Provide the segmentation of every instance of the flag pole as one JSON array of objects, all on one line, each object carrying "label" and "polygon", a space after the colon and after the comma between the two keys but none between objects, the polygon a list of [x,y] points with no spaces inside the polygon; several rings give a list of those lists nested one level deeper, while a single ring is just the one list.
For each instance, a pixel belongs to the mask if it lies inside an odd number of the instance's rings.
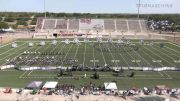
[{"label": "flag pole", "polygon": [[142,1],[139,0],[138,5],[138,18],[139,20],[140,10],[140,2]]},{"label": "flag pole", "polygon": [[46,0],[44,0],[44,16],[46,19]]}]

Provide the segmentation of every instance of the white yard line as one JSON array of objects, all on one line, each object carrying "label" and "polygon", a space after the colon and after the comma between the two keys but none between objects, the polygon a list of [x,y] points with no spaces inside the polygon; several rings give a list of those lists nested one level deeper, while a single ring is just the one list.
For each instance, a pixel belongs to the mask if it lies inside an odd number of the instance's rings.
[{"label": "white yard line", "polygon": [[[10,51],[15,49],[16,48],[12,48],[0,54],[1,55],[2,55]],[[22,46],[21,44],[20,48]]]},{"label": "white yard line", "polygon": [[[154,58],[143,50],[142,51],[151,58],[151,61],[156,59],[154,59]],[[142,45],[143,48],[149,51],[149,49],[148,49],[143,46]],[[160,64],[163,68],[164,64],[163,66],[162,64],[158,62],[158,64]],[[151,66],[153,67],[152,64]],[[150,52],[151,52],[151,51],[150,50]]]},{"label": "white yard line", "polygon": [[[160,51],[155,48],[152,48],[155,50],[165,55],[173,60],[176,60],[163,52]],[[162,48],[162,50],[166,51],[167,52],[166,50]],[[156,47],[157,47],[157,46],[156,45]],[[168,53],[169,53],[169,52],[168,51]]]},{"label": "white yard line", "polygon": [[[150,53],[152,53],[160,58],[173,66],[175,66],[175,65],[166,60],[160,56],[158,55],[154,52],[153,53],[150,49],[146,49],[152,52]],[[164,66],[164,65],[163,64],[163,66]]]},{"label": "white yard line", "polygon": [[58,75],[30,75],[29,77],[52,77],[53,76],[53,77]]},{"label": "white yard line", "polygon": [[[142,49],[142,51],[146,54],[153,60],[155,60],[152,56],[147,53]],[[163,74],[161,72],[157,72],[161,75],[162,78],[163,76]],[[164,65],[158,62],[158,64],[160,64],[163,68]],[[141,46],[145,48],[143,49],[145,49],[149,51],[149,50],[144,47],[145,46]],[[150,51],[150,52],[151,52],[152,51]]]},{"label": "white yard line", "polygon": [[[160,77],[164,77],[164,76],[161,72],[157,72],[162,76]],[[149,51],[153,54],[154,54],[151,50],[147,49],[144,47],[145,49]],[[158,62],[163,68],[165,66],[163,64]],[[170,77],[169,75],[170,79],[172,79],[171,75]],[[155,55],[159,57],[156,53]],[[161,56],[160,58],[162,59]],[[149,56],[150,56],[150,55],[149,54]]]},{"label": "white yard line", "polygon": [[30,74],[34,71],[32,69],[28,74],[27,76],[32,75]]},{"label": "white yard line", "polygon": [[160,80],[164,80],[171,79],[173,78],[156,78],[158,77],[150,78],[145,77],[143,78],[123,78],[111,77],[101,77],[103,78],[116,79],[121,79],[134,80],[138,79],[139,81],[139,79],[142,80],[157,80],[155,79]]},{"label": "white yard line", "polygon": [[[105,64],[106,64],[106,61],[103,53],[101,48],[100,48],[102,56]],[[100,47],[100,43],[99,46]]]},{"label": "white yard line", "polygon": [[86,45],[85,43],[85,47],[83,59],[83,68],[84,66],[85,61],[86,49]]},{"label": "white yard line", "polygon": [[[160,75],[135,75],[135,77],[159,77]],[[163,76],[161,76],[161,77],[162,77]]]},{"label": "white yard line", "polygon": [[[12,55],[13,53],[14,55],[14,52],[12,52],[12,54],[10,54],[5,57],[1,59],[0,60],[2,60]],[[21,48],[16,51],[15,52],[15,53],[19,51],[25,48],[26,48],[28,47],[23,47]],[[25,43],[20,46],[20,47],[25,45],[27,43]]]},{"label": "white yard line", "polygon": [[[57,48],[59,44],[58,44],[54,47],[56,48],[54,48],[49,52],[51,53],[52,52]],[[50,55],[45,55],[48,56]],[[51,65],[50,63],[49,65]],[[43,60],[44,60],[44,59],[43,58]]]},{"label": "white yard line", "polygon": [[61,53],[65,46],[65,43],[62,48],[61,46],[61,48],[58,52],[58,54]]},{"label": "white yard line", "polygon": [[[62,48],[61,46],[61,48],[58,52],[58,54],[61,53],[65,46],[65,43]],[[57,57],[59,55],[54,56]]]},{"label": "white yard line", "polygon": [[143,60],[150,66],[152,67],[152,65],[144,58],[137,52],[133,50],[134,54],[135,53]]},{"label": "white yard line", "polygon": [[4,45],[0,46],[0,48],[2,48],[13,43],[15,41],[8,43]]},{"label": "white yard line", "polygon": [[170,48],[168,46],[164,46],[167,48],[171,50],[180,54],[180,52]]},{"label": "white yard line", "polygon": [[161,77],[165,76],[160,72],[158,72],[161,76]]},{"label": "white yard line", "polygon": [[[127,54],[133,59],[135,60],[135,58],[128,53],[130,52],[127,52],[123,47],[122,47],[124,51],[126,51]],[[139,63],[138,62],[134,62],[140,67],[141,67]],[[133,60],[129,61],[132,62],[132,61]]]},{"label": "white yard line", "polygon": [[[112,58],[113,58],[114,61],[115,59],[108,45],[108,49],[110,53]],[[116,67],[118,67],[117,61],[116,63],[115,61]]]},{"label": "white yard line", "polygon": [[[1,55],[2,55],[12,50],[16,49],[16,48],[12,48],[0,54]],[[18,48],[24,45],[25,44],[27,43],[25,43],[23,44],[18,47],[17,48]],[[12,53],[13,53],[13,52],[12,51]]]},{"label": "white yard line", "polygon": [[7,72],[5,71],[9,72],[7,71],[12,72],[17,72],[19,70],[7,70],[5,69],[0,71],[4,71]]},{"label": "white yard line", "polygon": [[[50,52],[54,51],[57,47],[59,44],[57,44],[55,48],[53,48]],[[32,69],[31,73],[30,71],[27,76],[30,76],[33,71]],[[41,47],[38,47],[35,51],[39,50]],[[39,56],[38,54],[37,56]],[[46,47],[46,49],[47,49],[47,48]],[[29,56],[29,55],[28,54],[28,56]]]},{"label": "white yard line", "polygon": [[[36,51],[42,48],[42,46],[40,46],[34,51]],[[29,64],[30,63],[26,63],[27,67]],[[40,54],[36,55],[36,56],[40,56],[38,55]],[[46,46],[45,51],[47,48]],[[29,55],[28,54],[28,56],[29,56]],[[40,63],[40,62],[39,61],[39,63]],[[38,65],[39,65],[39,64],[38,63]]]},{"label": "white yard line", "polygon": [[24,79],[54,79],[54,77],[41,77],[37,76],[39,77],[24,77]]},{"label": "white yard line", "polygon": [[93,60],[94,66],[95,67],[96,66],[94,53],[94,46],[93,49],[93,56],[94,62]]},{"label": "white yard line", "polygon": [[[32,48],[34,48],[32,49],[37,48],[34,50],[35,52],[41,48],[42,47],[35,48],[37,47],[35,46],[30,48],[31,49]],[[29,54],[26,56],[29,57],[31,55]],[[26,64],[28,62],[25,60],[22,62],[26,61],[27,62],[24,64],[28,65]],[[26,51],[27,51],[27,50],[26,49]],[[29,50],[29,49],[28,49],[28,50]]]},{"label": "white yard line", "polygon": [[64,62],[63,62],[66,58],[69,53],[70,50],[73,45],[72,43],[66,54],[64,58],[63,59],[62,64],[61,62],[61,66],[63,66]]},{"label": "white yard line", "polygon": [[[135,77],[152,77],[150,76],[155,77],[159,77],[159,75],[135,75]],[[36,76],[45,77],[54,76],[58,76],[54,74],[55,75],[29,75],[32,76]],[[112,75],[100,75],[100,77],[112,77]],[[72,76],[77,77],[78,76],[79,77],[83,77],[85,75],[74,75]],[[91,77],[92,75],[91,73],[90,75],[86,75],[86,76]],[[28,73],[29,74],[32,72]]]},{"label": "white yard line", "polygon": [[172,77],[165,72],[162,72],[170,79],[172,79]]},{"label": "white yard line", "polygon": [[[145,54],[149,56],[147,57],[150,57],[152,62],[152,60],[155,60],[152,56],[147,53],[142,49],[143,53],[145,53]],[[147,50],[148,49],[144,48],[145,49]],[[160,65],[162,66],[161,63]],[[153,67],[152,64],[151,66]],[[142,47],[144,47],[143,45]],[[148,50],[148,51],[149,51],[150,50]],[[159,64],[159,63],[158,62],[158,64]]]},{"label": "white yard line", "polygon": [[[150,55],[148,54],[150,53],[146,53],[143,49],[142,51],[146,54],[153,60],[156,60]],[[143,48],[147,50],[153,54],[155,54],[153,52],[146,48],[147,47],[142,46]],[[164,65],[158,62],[158,64],[160,64],[163,68]]]},{"label": "white yard line", "polygon": [[[129,68],[130,66],[126,60],[124,58],[121,53],[122,52],[118,52],[118,54],[121,58],[122,56],[123,61],[128,65]],[[114,47],[116,46],[114,45],[113,43]],[[121,66],[122,66],[122,65],[121,64]]]},{"label": "white yard line", "polygon": [[[34,50],[36,51],[40,49],[41,48],[39,47]],[[22,62],[26,61],[25,64],[28,65],[26,63],[28,62],[25,60]],[[31,55],[29,54],[26,56],[29,57]],[[27,51],[27,50],[26,49],[26,51]]]},{"label": "white yard line", "polygon": [[[40,42],[42,40],[29,40],[32,42]],[[44,40],[44,42],[53,42],[50,40]],[[169,43],[175,45],[177,44],[175,44],[171,42],[162,42],[165,43]],[[26,41],[17,41],[19,40],[15,41],[16,42],[28,42]],[[108,41],[102,41],[102,43],[108,43]],[[98,42],[96,41],[89,41],[89,43],[94,42]],[[78,42],[83,43],[85,42],[80,40],[80,41]],[[163,43],[161,42],[153,42],[156,43]],[[72,40],[70,40],[70,42],[75,42]],[[134,43],[140,43],[138,42],[131,42]],[[113,41],[114,44],[116,41]],[[62,41],[60,42],[64,42],[66,41]],[[179,47],[180,47],[180,46],[177,45]],[[71,38],[70,37],[70,39],[71,39]]]},{"label": "white yard line", "polygon": [[[24,53],[21,53],[16,56],[11,59],[16,59],[14,58],[18,57]],[[1,65],[1,66],[6,64],[7,62]],[[29,50],[28,48],[26,51]]]},{"label": "white yard line", "polygon": [[[166,54],[160,51],[155,48],[151,48],[153,49],[160,53],[165,55],[170,58],[174,61],[174,59]],[[168,63],[175,67],[177,67],[175,65],[166,60]],[[160,58],[165,60],[165,59],[158,55]]]},{"label": "white yard line", "polygon": [[[78,47],[77,46],[75,54],[73,58],[75,61],[76,58],[79,47],[79,44]],[[73,64],[72,65],[73,67]]]},{"label": "white yard line", "polygon": [[19,76],[19,78],[25,78],[23,76],[29,71],[25,71],[22,75]]},{"label": "white yard line", "polygon": [[[47,45],[45,49],[43,49],[43,52],[47,50],[51,45],[48,46]],[[42,59],[37,65],[38,67],[40,63],[43,63],[41,62],[45,59]],[[41,47],[43,47],[42,45]],[[37,56],[39,56],[38,54]]]},{"label": "white yard line", "polygon": [[59,44],[60,46],[60,43],[56,45],[50,52],[50,53],[54,51],[58,46]]},{"label": "white yard line", "polygon": [[180,47],[180,46],[171,42],[166,42],[173,45],[174,45],[178,47]]},{"label": "white yard line", "polygon": [[[176,53],[176,56],[175,54],[171,54],[172,53],[166,50],[167,49],[162,48],[162,51],[163,49],[166,53],[170,54],[168,55],[166,56],[172,55],[178,58],[179,58]],[[171,59],[175,60],[175,59],[171,57]],[[154,45],[157,47],[159,46]],[[180,52],[179,51],[179,53],[180,53]]]},{"label": "white yard line", "polygon": [[[58,53],[61,52],[62,48],[63,49],[65,45],[64,44],[63,48],[62,47],[60,51],[58,51]],[[37,48],[38,50],[42,48],[43,47],[39,47]],[[46,47],[44,51],[48,49],[47,48],[50,46]],[[57,47],[59,44],[56,46]],[[39,56],[38,54],[37,56]],[[36,51],[37,51],[37,50],[36,49]],[[38,65],[39,65],[39,64],[38,63]]]},{"label": "white yard line", "polygon": [[[119,79],[123,80],[121,79],[130,80],[137,80],[135,79],[142,80],[163,80],[174,79],[172,78],[160,78],[162,77],[158,78],[156,77],[150,78],[145,77],[139,78],[127,78],[119,77],[121,78],[113,77],[108,76],[110,77],[103,77],[102,75],[102,78],[115,79]],[[32,75],[34,76],[24,77],[22,77],[28,79],[32,78],[30,79],[34,78],[35,79],[42,78],[46,79],[44,78],[48,79],[49,78],[54,78],[54,75],[42,75],[44,76]],[[75,77],[60,77],[58,78],[72,79]]]},{"label": "white yard line", "polygon": [[78,47],[76,49],[75,55],[74,56],[74,60],[76,58],[79,47],[79,44]]}]

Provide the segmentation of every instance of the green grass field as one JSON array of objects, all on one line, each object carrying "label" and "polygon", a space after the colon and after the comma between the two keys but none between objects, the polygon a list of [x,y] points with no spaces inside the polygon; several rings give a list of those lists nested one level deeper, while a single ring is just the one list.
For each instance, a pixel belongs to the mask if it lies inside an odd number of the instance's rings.
[{"label": "green grass field", "polygon": [[[140,88],[145,87],[153,87],[157,85],[165,85],[168,87],[180,87],[180,72],[174,72],[176,71],[168,72],[149,72],[135,71],[135,77],[132,78],[128,77],[117,77],[113,75],[115,73],[111,72],[98,72],[100,75],[100,79],[97,80],[90,78],[94,72],[77,72],[73,72],[73,76],[74,78],[66,76],[58,79],[56,77],[56,73],[53,71],[20,71],[12,70],[13,69],[9,70],[0,71],[0,86],[3,87],[24,87],[29,83],[34,80],[50,81],[57,81],[61,83],[62,84],[70,84],[74,85],[79,88],[82,85],[86,85],[90,83],[91,82],[95,84],[97,86],[101,85],[105,82],[112,81],[117,81],[118,88],[123,89],[128,89],[132,87],[136,87]],[[86,76],[88,77],[84,78],[83,77],[85,73],[88,75]],[[129,74],[130,72],[131,71],[127,71],[126,74]],[[75,79],[78,78],[80,79]]]},{"label": "green grass field", "polygon": [[[35,54],[35,55],[30,54],[22,55],[24,51],[29,52],[54,53],[64,53],[60,57],[62,57],[64,60],[73,59],[77,61],[71,64],[70,64],[63,62],[59,64],[50,64],[53,65],[71,66],[74,65],[82,65],[83,67],[87,66],[90,67],[103,66],[107,64],[112,67],[165,67],[180,67],[180,46],[177,45],[169,42],[164,42],[165,46],[161,49],[159,44],[162,42],[154,42],[154,46],[144,45],[139,45],[138,42],[135,42],[139,48],[137,52],[131,47],[127,46],[123,46],[119,48],[115,47],[115,45],[103,44],[103,46],[98,45],[97,43],[95,47],[94,46],[95,43],[81,43],[81,45],[74,44],[70,44],[66,45],[66,44],[59,42],[56,46],[49,44],[52,42],[47,42],[45,46],[40,46],[36,45],[32,47],[28,47],[28,42],[31,41],[31,40],[27,41],[17,41],[18,47],[19,48],[11,48],[11,44],[7,45],[3,47],[0,47],[0,64],[2,65],[7,63],[9,62],[6,60],[10,60],[16,57],[28,57],[26,58],[31,59],[36,56],[40,57],[44,57],[44,55]],[[28,65],[33,66],[31,65],[39,66],[48,65],[43,63],[43,60],[37,62],[36,64],[32,64],[27,62],[23,62],[23,65]],[[55,56],[53,57],[58,57],[56,54],[55,55],[51,55],[47,54],[46,56],[50,57]],[[107,51],[102,51],[104,50],[99,47],[105,47],[106,48],[103,49]],[[38,44],[37,40],[35,43]]]},{"label": "green grass field", "polygon": [[[50,44],[53,40],[44,40],[47,41],[45,46],[40,46],[36,45],[42,40],[17,40],[18,48],[11,48],[11,43],[0,46],[0,65],[2,66],[7,64],[11,64],[8,62],[19,57],[26,58],[30,60],[38,56],[39,60],[36,63],[27,61],[23,61],[15,60],[19,67],[20,66],[75,66],[90,67],[95,68],[98,66],[103,66],[106,64],[111,67],[119,67],[117,68],[124,67],[151,67],[155,68],[160,67],[173,67],[180,68],[180,46],[170,42],[166,41],[154,41],[154,45],[144,45],[140,45],[138,40],[132,40],[132,43],[139,47],[137,51],[132,47],[128,46],[124,46],[118,47],[114,44],[110,45],[105,42],[102,47],[99,44],[91,42],[89,43],[82,43],[78,45],[76,44],[65,44],[61,42],[61,38],[55,46]],[[135,78],[123,77],[117,77],[113,75],[113,72],[99,72],[100,76],[100,80],[95,80],[90,78],[94,72],[86,72],[87,78],[82,78],[85,72],[73,72],[73,77],[80,77],[79,81],[70,77],[65,77],[58,79],[56,79],[56,73],[53,71],[17,71],[13,69],[8,69],[6,70],[0,71],[0,86],[23,87],[28,83],[33,80],[41,80],[45,81],[49,80],[57,80],[61,83],[68,84],[73,84],[79,87],[84,84],[89,84],[90,81],[98,85],[104,82],[109,81],[113,81],[111,80],[117,81],[118,87],[121,89],[127,89],[134,86],[139,87],[147,86],[148,87],[152,87],[156,85],[160,85],[164,84],[170,87],[180,87],[180,72],[149,72],[135,71]],[[66,61],[48,64],[44,63],[46,59],[43,57],[59,57]],[[35,52],[46,53],[63,53],[63,55],[51,54],[41,55],[43,54],[23,54],[25,51],[31,53]],[[28,47],[28,42],[33,42],[35,45],[32,47]],[[68,59],[73,59],[77,61],[70,63],[64,62],[70,60]],[[160,43],[164,43],[164,48],[160,48]],[[145,41],[146,44],[147,44],[151,41]],[[130,71],[124,72],[128,74]]]}]

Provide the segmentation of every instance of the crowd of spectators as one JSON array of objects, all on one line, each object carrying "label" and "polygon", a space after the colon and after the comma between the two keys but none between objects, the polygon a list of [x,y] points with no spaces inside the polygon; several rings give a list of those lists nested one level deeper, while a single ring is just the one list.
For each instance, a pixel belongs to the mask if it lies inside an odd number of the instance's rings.
[{"label": "crowd of spectators", "polygon": [[[38,90],[32,95],[36,94],[40,94],[41,93],[46,95],[50,95],[54,94],[57,95],[61,95],[68,96],[75,95],[78,100],[80,96],[93,95],[99,96],[102,95],[112,96],[119,97],[123,98],[124,100],[128,100],[128,98],[130,98],[138,96],[151,96],[149,97],[155,96],[159,96],[163,95],[168,97],[169,98],[171,97],[176,99],[179,100],[180,98],[180,88],[169,88],[163,85],[159,85],[152,88],[145,87],[141,89],[139,88],[134,87],[127,90],[108,90],[104,89],[104,87],[100,85],[98,86],[96,86],[92,83],[90,83],[90,84],[82,86],[81,87],[80,89],[76,88],[74,87],[76,86],[63,84],[58,84],[57,88],[54,90]],[[24,91],[21,89],[16,93],[20,94],[19,91]],[[34,92],[34,90],[30,93]],[[155,101],[154,99],[153,101]]]},{"label": "crowd of spectators", "polygon": [[169,20],[154,20],[152,19],[147,21],[147,25],[148,29],[150,29],[154,31],[158,31],[159,29],[159,31],[174,32],[178,31],[179,33],[180,29],[180,25],[174,23],[173,21]]},{"label": "crowd of spectators", "polygon": [[156,20],[150,19],[152,20],[148,20],[147,23],[147,27],[152,30],[154,31],[155,30],[168,31],[172,31],[176,30],[172,27],[174,27],[174,22],[169,20]]}]

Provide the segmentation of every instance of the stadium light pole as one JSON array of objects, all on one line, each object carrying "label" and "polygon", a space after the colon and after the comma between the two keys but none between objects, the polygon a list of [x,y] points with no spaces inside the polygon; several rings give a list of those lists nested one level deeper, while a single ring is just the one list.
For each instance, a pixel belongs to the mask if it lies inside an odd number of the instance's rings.
[{"label": "stadium light pole", "polygon": [[44,0],[44,16],[46,19],[46,0]]},{"label": "stadium light pole", "polygon": [[1,37],[0,35],[0,45],[1,47],[3,40],[2,42],[3,38],[2,35]]},{"label": "stadium light pole", "polygon": [[142,1],[139,0],[138,3],[138,18],[139,20],[140,10],[140,2]]}]

